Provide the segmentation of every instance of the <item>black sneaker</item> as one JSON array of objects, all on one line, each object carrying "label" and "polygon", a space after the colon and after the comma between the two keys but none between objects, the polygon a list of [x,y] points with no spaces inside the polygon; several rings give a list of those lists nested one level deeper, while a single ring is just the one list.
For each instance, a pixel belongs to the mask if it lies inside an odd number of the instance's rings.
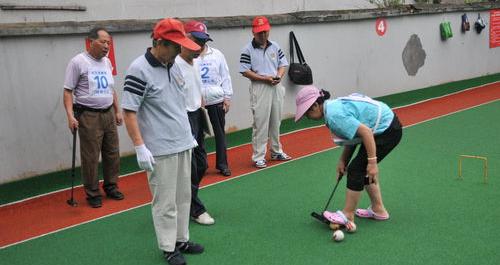
[{"label": "black sneaker", "polygon": [[164,257],[168,264],[173,265],[185,265],[186,263],[185,259],[181,253],[176,249],[172,252],[165,252],[164,250]]},{"label": "black sneaker", "polygon": [[190,254],[199,254],[204,252],[204,247],[201,245],[193,242],[187,241],[189,242],[177,242],[176,245],[176,249],[183,253]]},{"label": "black sneaker", "polygon": [[109,198],[116,200],[122,200],[124,199],[124,195],[119,190],[115,188],[115,189],[108,191],[106,191],[106,196]]},{"label": "black sneaker", "polygon": [[100,208],[102,205],[102,201],[101,197],[87,197],[87,201],[89,205],[93,208]]}]

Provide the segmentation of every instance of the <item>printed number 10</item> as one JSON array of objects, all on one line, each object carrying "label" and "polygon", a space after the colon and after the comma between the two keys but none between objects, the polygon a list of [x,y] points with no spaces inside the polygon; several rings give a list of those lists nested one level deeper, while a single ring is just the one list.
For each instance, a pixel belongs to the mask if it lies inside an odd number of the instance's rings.
[{"label": "printed number 10", "polygon": [[95,76],[94,79],[96,81],[97,85],[97,89],[106,89],[108,86],[108,80],[107,82],[106,76]]}]

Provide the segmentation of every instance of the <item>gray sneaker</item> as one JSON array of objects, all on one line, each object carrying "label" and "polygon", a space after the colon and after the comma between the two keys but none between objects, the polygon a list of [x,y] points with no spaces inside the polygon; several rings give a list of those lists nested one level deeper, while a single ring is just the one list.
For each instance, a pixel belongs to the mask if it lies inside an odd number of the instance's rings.
[{"label": "gray sneaker", "polygon": [[271,153],[271,158],[272,160],[281,161],[286,161],[292,159],[292,157],[288,156],[286,153],[282,152],[280,153]]}]

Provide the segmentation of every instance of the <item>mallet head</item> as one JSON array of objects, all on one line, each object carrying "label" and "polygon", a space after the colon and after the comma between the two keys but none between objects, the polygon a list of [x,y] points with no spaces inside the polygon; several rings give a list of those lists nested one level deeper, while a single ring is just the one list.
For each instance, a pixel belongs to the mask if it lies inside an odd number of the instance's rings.
[{"label": "mallet head", "polygon": [[324,224],[329,224],[330,222],[330,221],[326,219],[323,215],[315,212],[313,212],[312,211],[311,216],[321,222],[326,223]]}]

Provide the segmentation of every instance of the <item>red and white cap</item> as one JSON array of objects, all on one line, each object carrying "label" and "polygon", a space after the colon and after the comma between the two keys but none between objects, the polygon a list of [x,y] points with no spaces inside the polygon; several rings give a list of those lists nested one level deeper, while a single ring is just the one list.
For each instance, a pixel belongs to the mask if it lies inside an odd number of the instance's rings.
[{"label": "red and white cap", "polygon": [[186,33],[190,33],[191,35],[197,39],[205,41],[212,41],[207,31],[207,28],[205,24],[201,22],[195,20],[191,20],[191,21],[186,22],[184,26]]}]

